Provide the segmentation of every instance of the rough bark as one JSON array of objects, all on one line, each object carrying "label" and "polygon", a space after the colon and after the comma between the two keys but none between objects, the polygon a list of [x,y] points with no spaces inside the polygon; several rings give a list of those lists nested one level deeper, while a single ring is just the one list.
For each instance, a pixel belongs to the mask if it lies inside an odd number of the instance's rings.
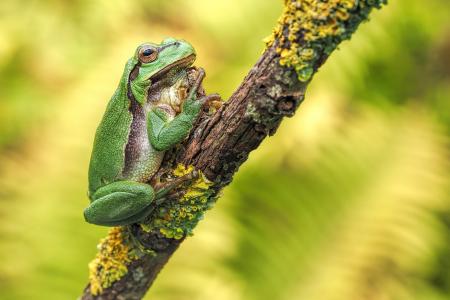
[{"label": "rough bark", "polygon": [[[256,149],[265,138],[275,133],[284,116],[292,116],[304,98],[305,90],[311,78],[301,81],[294,65],[280,64],[280,54],[283,49],[289,49],[295,41],[286,39],[290,32],[288,21],[282,18],[279,25],[278,36],[275,32],[274,39],[227,102],[212,116],[204,115],[200,118],[188,139],[179,147],[167,155],[163,169],[170,169],[176,164],[192,165],[203,172],[214,184],[212,197],[216,197],[222,189],[232,181],[233,176],[252,150]],[[133,232],[157,255],[146,255],[129,263],[127,274],[97,295],[91,295],[89,283],[81,299],[141,299],[155,280],[157,275],[184,239],[168,239],[158,232],[147,233],[137,225],[133,225]],[[348,39],[360,22],[364,20],[373,7],[379,7],[384,1],[359,1],[365,5],[356,4],[349,12],[351,16],[341,25],[348,28],[347,32],[333,41],[333,50],[343,39]],[[312,46],[316,52],[315,57],[310,63],[314,74],[325,61],[331,52],[325,45],[329,40],[323,41],[324,46],[320,48],[320,40]],[[295,43],[300,45],[308,44],[304,37],[304,32],[296,31]],[[286,5],[301,2],[287,0]],[[340,5],[338,0],[329,5]],[[317,1],[308,1],[318,6]],[[297,18],[297,22],[303,21]]]}]

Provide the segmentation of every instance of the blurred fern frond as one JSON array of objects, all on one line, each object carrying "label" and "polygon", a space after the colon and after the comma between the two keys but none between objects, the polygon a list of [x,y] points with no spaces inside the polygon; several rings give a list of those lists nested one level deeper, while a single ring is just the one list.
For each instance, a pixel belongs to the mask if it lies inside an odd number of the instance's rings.
[{"label": "blurred fern frond", "polygon": [[[275,146],[267,157],[283,155],[284,159],[277,165],[265,164],[263,159],[246,168],[237,178],[232,193],[234,199],[232,212],[238,220],[240,234],[236,254],[228,263],[245,284],[245,299],[444,299],[450,292],[447,287],[434,285],[431,278],[446,266],[439,263],[441,256],[448,256],[449,228],[440,216],[449,214],[447,171],[448,166],[445,136],[419,111],[411,109],[394,118],[381,117],[380,113],[365,113],[348,121],[334,137],[326,139],[313,163],[301,166],[297,158],[307,155],[298,145],[282,154]],[[441,282],[449,282],[449,272],[441,272]]]}]

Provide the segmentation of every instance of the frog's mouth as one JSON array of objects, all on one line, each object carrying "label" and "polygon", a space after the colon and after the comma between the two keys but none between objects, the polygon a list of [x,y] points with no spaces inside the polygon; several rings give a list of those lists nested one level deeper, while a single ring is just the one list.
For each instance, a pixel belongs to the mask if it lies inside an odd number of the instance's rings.
[{"label": "frog's mouth", "polygon": [[173,63],[168,65],[156,73],[152,75],[149,79],[150,79],[152,83],[159,81],[162,78],[170,71],[175,70],[175,72],[180,69],[186,68],[190,66],[195,60],[196,56],[195,54],[191,54],[186,57],[176,61]]}]

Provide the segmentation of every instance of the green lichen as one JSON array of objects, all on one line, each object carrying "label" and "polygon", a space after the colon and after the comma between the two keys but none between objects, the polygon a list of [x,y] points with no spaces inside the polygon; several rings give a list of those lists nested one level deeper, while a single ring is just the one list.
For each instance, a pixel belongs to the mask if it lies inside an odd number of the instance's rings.
[{"label": "green lichen", "polygon": [[297,74],[298,79],[302,82],[307,82],[312,76],[319,66],[322,58],[328,55],[344,40],[349,39],[358,26],[362,21],[367,20],[369,14],[373,8],[379,8],[388,1],[386,0],[285,0],[285,8],[272,35],[265,39],[267,47],[272,46],[277,40],[276,50],[280,57],[279,61],[280,65],[294,68]]},{"label": "green lichen", "polygon": [[89,270],[90,290],[92,295],[97,295],[103,291],[103,289],[110,287],[113,283],[123,277],[128,271],[127,265],[132,261],[138,258],[132,246],[131,237],[126,228],[124,227],[113,227],[109,232],[107,237],[101,240],[100,244],[98,246],[99,251],[94,259],[89,265]]},{"label": "green lichen", "polygon": [[[176,202],[163,203],[150,218],[150,222],[141,225],[145,231],[159,232],[166,238],[180,239],[184,237],[192,234],[194,228],[203,217],[204,212],[212,207],[214,200],[211,196],[212,194],[210,187],[213,184],[200,172],[200,177],[190,185],[183,196]],[[176,177],[180,177],[190,173],[194,170],[193,166],[186,167],[179,164],[172,174]]]},{"label": "green lichen", "polygon": [[254,121],[256,123],[260,123],[261,121],[261,116],[258,112],[256,108],[253,103],[250,102],[247,106],[245,114],[245,117],[247,117]]}]

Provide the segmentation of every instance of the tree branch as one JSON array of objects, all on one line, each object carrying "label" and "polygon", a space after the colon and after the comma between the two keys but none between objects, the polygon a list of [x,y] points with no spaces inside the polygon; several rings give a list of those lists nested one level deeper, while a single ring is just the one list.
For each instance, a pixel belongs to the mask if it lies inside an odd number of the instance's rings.
[{"label": "tree branch", "polygon": [[[362,21],[366,20],[371,10],[384,4],[385,0],[285,0],[285,9],[273,34],[266,42],[268,47],[228,101],[214,115],[202,114],[188,140],[167,154],[158,176],[166,179],[180,165],[193,167],[204,175],[197,185],[203,184],[203,189],[197,189],[196,197],[186,198],[161,204],[151,215],[148,223],[143,226],[135,224],[129,227],[113,228],[106,239],[100,245],[99,253],[90,266],[91,272],[90,281],[81,299],[141,299],[153,282],[159,272],[184,239],[191,231],[204,212],[212,205],[222,189],[231,182],[234,174],[252,150],[256,149],[267,136],[274,134],[284,116],[292,116],[304,98],[305,90],[313,75],[333,51],[343,40],[348,39]],[[148,249],[138,249],[131,240],[136,238]],[[178,172],[189,172],[182,167]],[[212,183],[207,185],[205,177]]]}]

